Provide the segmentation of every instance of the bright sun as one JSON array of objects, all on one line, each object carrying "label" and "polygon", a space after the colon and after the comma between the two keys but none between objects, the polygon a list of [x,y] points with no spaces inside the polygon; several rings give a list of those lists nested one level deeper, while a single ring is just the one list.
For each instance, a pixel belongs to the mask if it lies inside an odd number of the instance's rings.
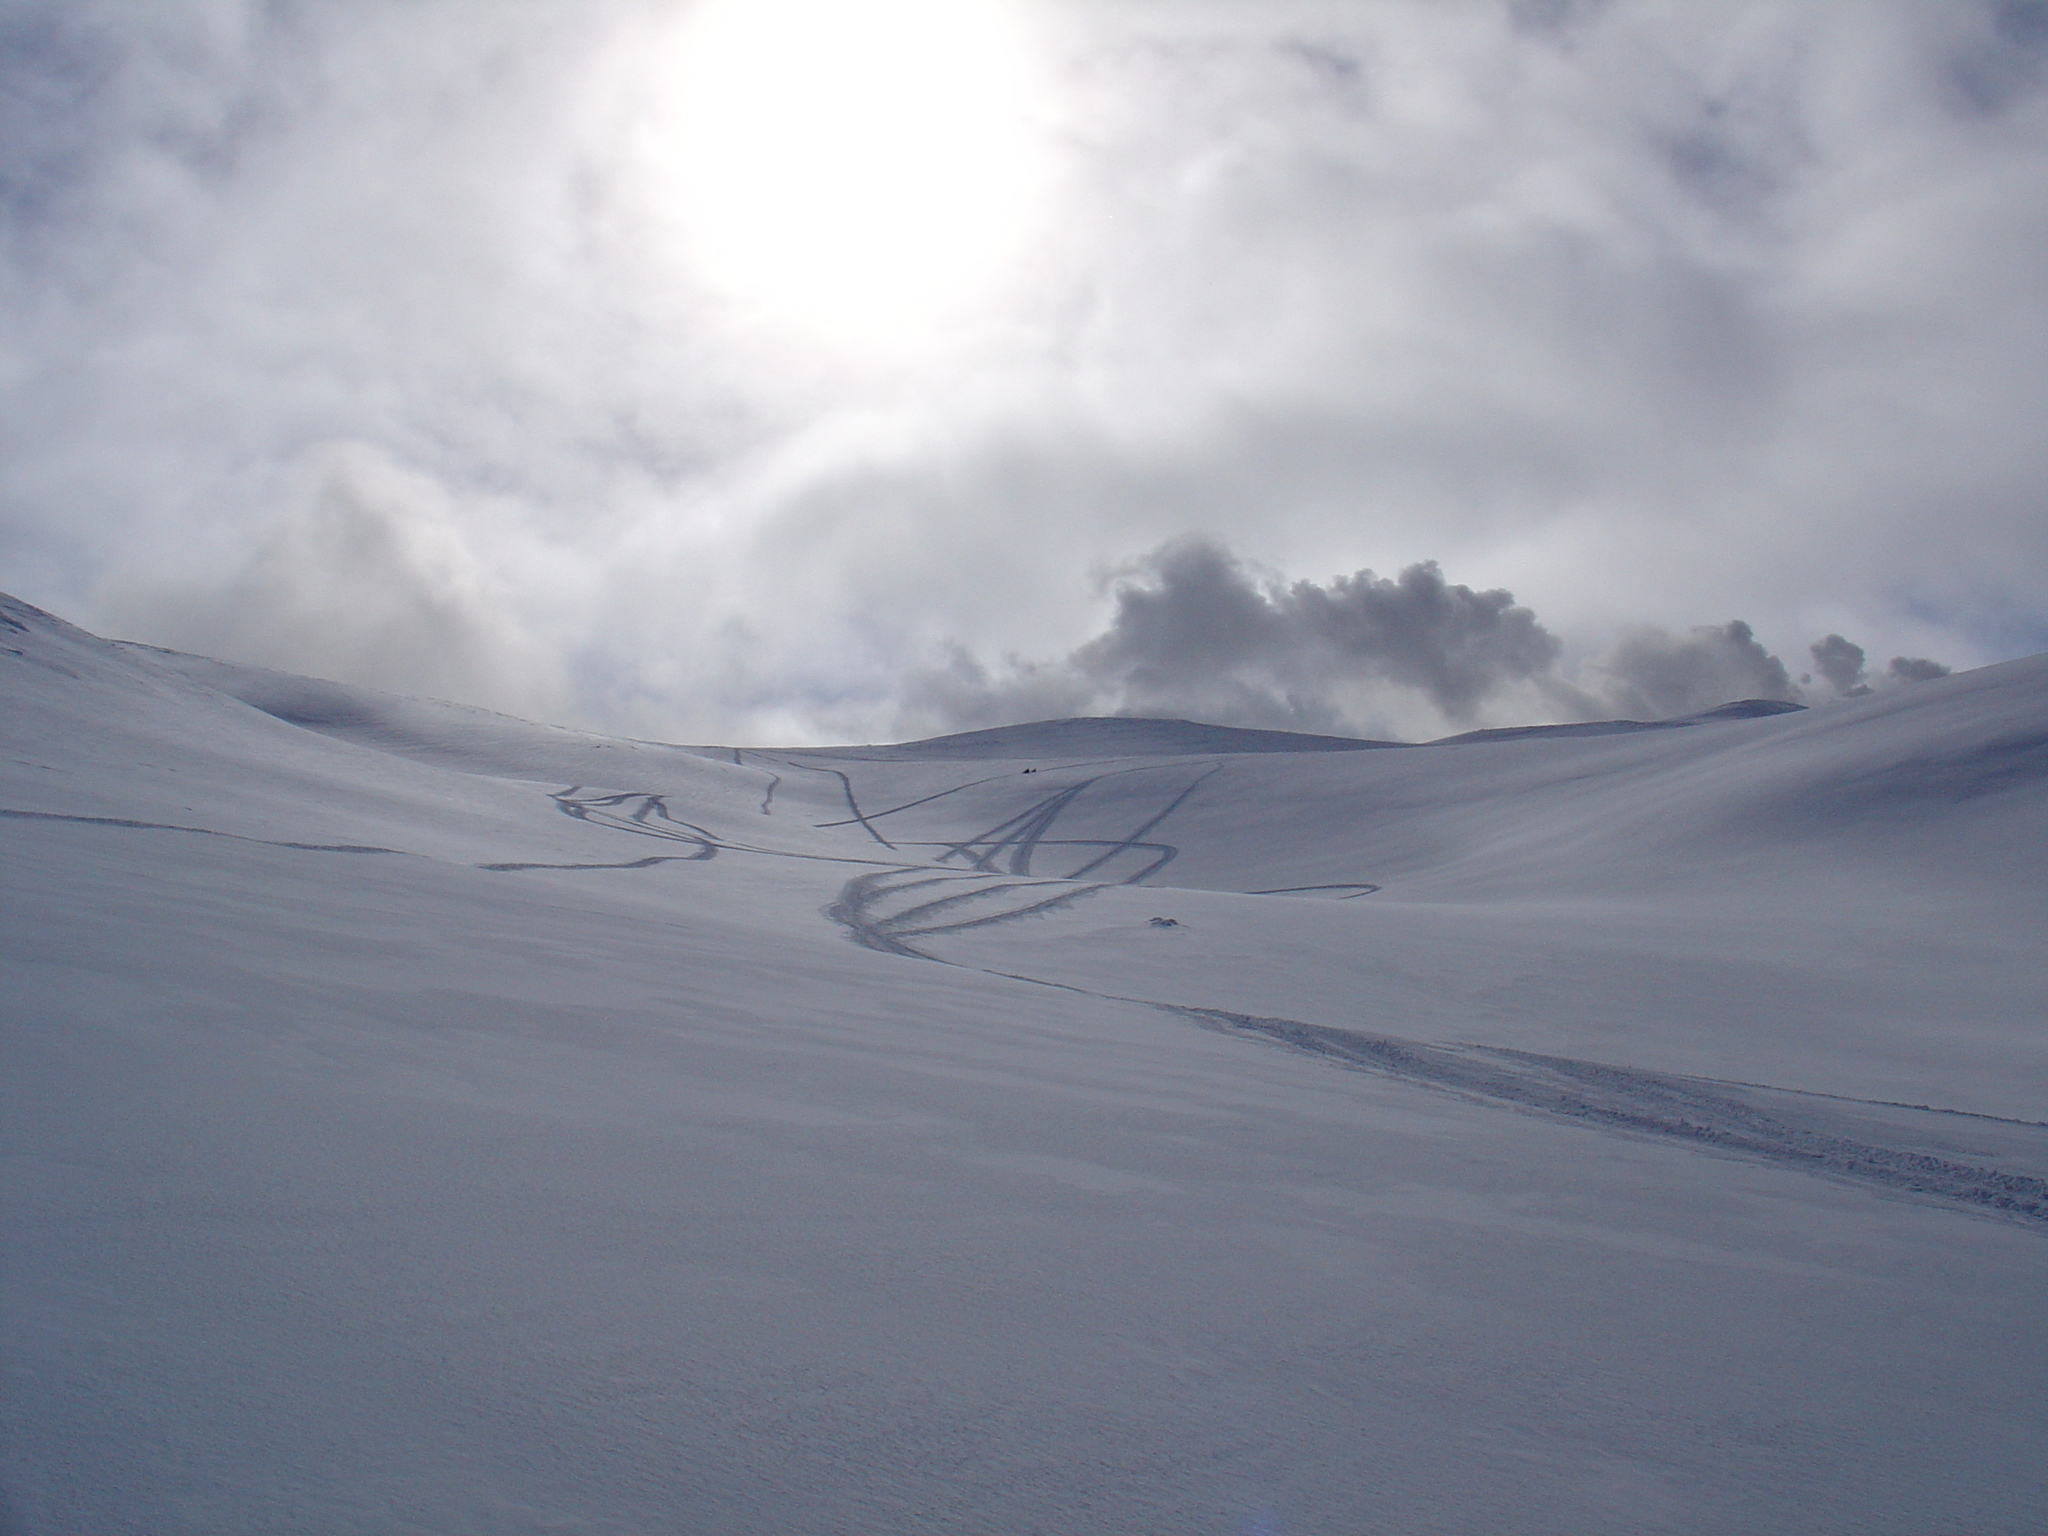
[{"label": "bright sun", "polygon": [[1001,0],[706,0],[686,30],[671,142],[680,216],[693,260],[704,279],[774,320],[850,340],[895,338],[928,329],[983,298],[1019,254],[1043,180],[1043,156],[1030,119],[1037,93],[1028,39],[1015,13]]}]

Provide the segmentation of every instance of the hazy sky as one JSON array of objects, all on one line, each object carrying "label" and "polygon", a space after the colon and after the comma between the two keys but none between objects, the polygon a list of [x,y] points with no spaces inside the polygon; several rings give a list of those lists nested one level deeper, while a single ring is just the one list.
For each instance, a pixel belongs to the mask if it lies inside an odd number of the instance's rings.
[{"label": "hazy sky", "polygon": [[1894,684],[1893,655],[1963,666],[2048,648],[2048,5],[2014,3],[1145,0],[3,0],[0,25],[0,586],[105,633],[638,734],[743,742],[883,738],[1048,714],[1126,710],[1393,735]]}]

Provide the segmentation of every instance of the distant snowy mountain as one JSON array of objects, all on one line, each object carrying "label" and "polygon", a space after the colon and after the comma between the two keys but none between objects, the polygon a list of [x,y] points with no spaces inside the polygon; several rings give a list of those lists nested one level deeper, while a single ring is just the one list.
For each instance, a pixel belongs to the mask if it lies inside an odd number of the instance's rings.
[{"label": "distant snowy mountain", "polygon": [[1400,744],[1284,731],[1243,729],[1179,720],[1114,717],[1092,717],[1042,721],[950,735],[897,745],[827,748],[830,755],[868,760],[938,760],[971,759],[1020,760],[1098,756],[1139,756],[1352,751]]},{"label": "distant snowy mountain", "polygon": [[[1403,743],[1273,730],[1255,730],[1178,720],[1119,717],[1091,717],[1036,722],[955,734],[895,745],[806,749],[865,760],[1030,759],[1096,756],[1223,755],[1357,750],[1407,745]],[[1445,739],[1452,742],[1534,736],[1607,735],[1790,712],[1802,706],[1760,699],[1740,701],[1695,715],[1650,722],[1628,720],[1476,730]]]},{"label": "distant snowy mountain", "polygon": [[18,1533],[461,1532],[2021,1532],[2048,1506],[2048,1337],[2035,1323],[2048,1265],[2048,656],[1797,712],[1744,706],[1685,721],[1489,732],[1418,747],[1124,718],[1044,722],[897,746],[763,751],[630,742],[100,639],[12,599],[0,603],[0,832],[6,837],[4,1529]]}]

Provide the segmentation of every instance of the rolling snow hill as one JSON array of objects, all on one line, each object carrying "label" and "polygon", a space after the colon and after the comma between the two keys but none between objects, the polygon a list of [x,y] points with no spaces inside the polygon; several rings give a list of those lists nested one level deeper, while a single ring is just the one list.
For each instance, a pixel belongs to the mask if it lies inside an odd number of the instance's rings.
[{"label": "rolling snow hill", "polygon": [[1804,711],[1475,736],[1416,748],[1141,720],[1049,722],[889,747],[753,751],[616,740],[99,639],[12,599],[0,603],[0,832],[6,839],[4,1531],[25,1533],[636,1532],[2025,1532],[2048,1506],[2048,966],[2048,656]]}]

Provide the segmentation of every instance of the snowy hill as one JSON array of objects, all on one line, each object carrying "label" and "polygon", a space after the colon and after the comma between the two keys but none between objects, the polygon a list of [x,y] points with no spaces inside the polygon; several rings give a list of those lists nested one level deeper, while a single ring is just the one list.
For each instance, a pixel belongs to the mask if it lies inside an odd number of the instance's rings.
[{"label": "snowy hill", "polygon": [[1803,711],[1496,734],[1413,747],[1130,719],[1047,722],[893,747],[753,751],[623,741],[98,639],[11,599],[0,604],[0,835],[6,836],[6,1371],[0,1527],[9,1532],[2005,1532],[2048,1508],[2048,1341],[2034,1321],[2048,1269],[2048,656]]},{"label": "snowy hill", "polygon": [[1043,721],[951,735],[902,744],[818,749],[835,757],[882,760],[1028,760],[1039,759],[1329,751],[1350,751],[1391,746],[1396,743],[1283,731],[1234,728],[1180,720],[1110,717],[1094,717]]}]

